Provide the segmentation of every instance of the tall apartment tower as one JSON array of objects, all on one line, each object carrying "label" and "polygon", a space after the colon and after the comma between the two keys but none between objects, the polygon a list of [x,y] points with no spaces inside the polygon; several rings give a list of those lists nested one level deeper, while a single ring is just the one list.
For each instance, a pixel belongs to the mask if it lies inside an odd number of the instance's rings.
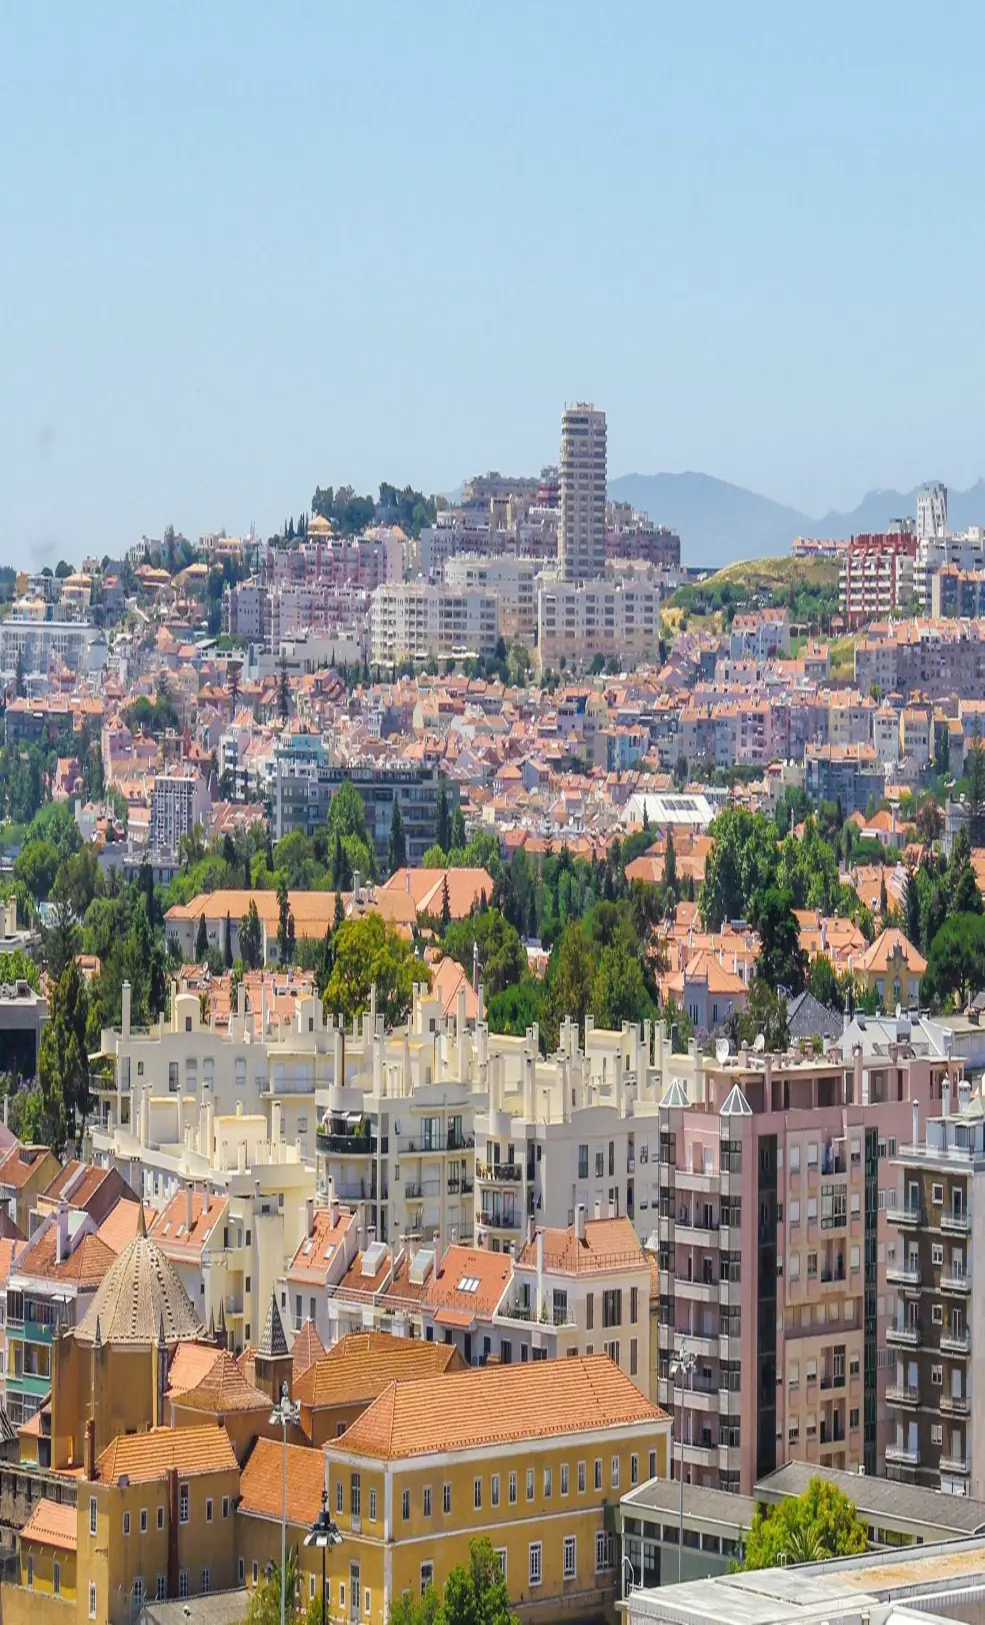
[{"label": "tall apartment tower", "polygon": [[558,535],[559,564],[562,580],[577,581],[600,577],[604,574],[605,560],[604,526],[606,494],[606,415],[585,402],[565,409],[562,418],[560,466],[560,519]]},{"label": "tall apartment tower", "polygon": [[948,532],[948,495],[946,486],[939,482],[935,482],[917,492],[917,505],[916,528],[918,540],[944,539]]}]

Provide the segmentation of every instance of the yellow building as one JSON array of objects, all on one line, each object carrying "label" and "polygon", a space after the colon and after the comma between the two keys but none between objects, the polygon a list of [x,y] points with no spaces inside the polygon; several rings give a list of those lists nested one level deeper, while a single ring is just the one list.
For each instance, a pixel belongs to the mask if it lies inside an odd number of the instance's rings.
[{"label": "yellow building", "polygon": [[[344,1538],[328,1555],[329,1611],[331,1619],[382,1625],[392,1602],[407,1589],[417,1594],[430,1582],[442,1586],[452,1568],[467,1561],[471,1540],[487,1536],[501,1557],[513,1606],[527,1619],[562,1613],[573,1620],[614,1613],[618,1577],[614,1511],[624,1490],[652,1476],[668,1474],[670,1420],[605,1355],[474,1369],[390,1385],[338,1439],[325,1443],[329,1509]],[[260,1440],[244,1472],[244,1518],[267,1519],[266,1547],[242,1524],[239,1553],[252,1550],[257,1567],[245,1569],[248,1585],[262,1577],[266,1558],[277,1554],[282,1456],[276,1445]],[[291,1517],[296,1541],[317,1510],[315,1475]],[[310,1591],[317,1553],[302,1559]],[[298,1451],[290,1457],[289,1495],[294,1481]]]},{"label": "yellow building", "polygon": [[[258,1438],[249,1459],[242,1467],[236,1525],[239,1581],[253,1587],[264,1579],[268,1565],[280,1563],[284,1460],[284,1444],[267,1438]],[[297,1548],[303,1604],[321,1592],[321,1550],[304,1547],[304,1539],[320,1509],[322,1492],[325,1486],[325,1459],[322,1450],[287,1444],[287,1549]]]},{"label": "yellow building", "polygon": [[[43,1498],[38,1502],[20,1535],[20,1586],[48,1597],[60,1598],[67,1602],[74,1602],[76,1595],[77,1542],[76,1521],[76,1506]],[[31,1610],[36,1616],[38,1603],[32,1600]]]},{"label": "yellow building", "polygon": [[300,1406],[302,1430],[312,1445],[319,1446],[343,1433],[393,1381],[406,1382],[466,1369],[460,1352],[453,1345],[399,1337],[371,1331],[347,1333],[327,1352],[315,1360],[294,1384],[293,1396]]},{"label": "yellow building", "polygon": [[880,933],[866,951],[855,974],[866,990],[875,988],[881,1008],[891,1013],[898,1003],[904,1010],[920,1004],[920,984],[927,967],[927,961],[898,928],[888,928]]}]

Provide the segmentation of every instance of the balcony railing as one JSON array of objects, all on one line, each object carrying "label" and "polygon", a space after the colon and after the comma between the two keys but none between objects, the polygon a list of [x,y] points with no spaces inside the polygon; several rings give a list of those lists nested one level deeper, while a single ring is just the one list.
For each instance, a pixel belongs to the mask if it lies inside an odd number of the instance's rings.
[{"label": "balcony railing", "polygon": [[892,1265],[887,1268],[886,1277],[888,1283],[913,1288],[919,1288],[921,1281],[921,1273],[918,1265]]},{"label": "balcony railing", "polygon": [[969,1408],[969,1402],[966,1395],[958,1396],[942,1391],[939,1400],[939,1408],[942,1413],[953,1415],[967,1415]]},{"label": "balcony railing", "polygon": [[897,1225],[916,1226],[922,1224],[922,1205],[918,1202],[914,1203],[908,1201],[895,1209],[889,1210],[888,1217],[895,1220]]},{"label": "balcony railing", "polygon": [[[943,1473],[952,1473],[965,1474],[970,1473],[971,1463],[965,1458],[950,1456],[942,1456],[939,1461],[939,1470]],[[887,1450],[887,1459],[889,1452]]]},{"label": "balcony railing", "polygon": [[919,1403],[920,1394],[917,1386],[893,1384],[888,1387],[886,1393],[887,1403],[901,1405],[914,1406]]},{"label": "balcony railing", "polygon": [[894,1325],[887,1329],[886,1338],[888,1344],[915,1347],[919,1345],[921,1333],[919,1325],[915,1324]]},{"label": "balcony railing", "polygon": [[945,1211],[941,1212],[940,1226],[943,1231],[964,1234],[971,1230],[971,1217],[969,1212]]},{"label": "balcony railing", "polygon": [[966,1355],[970,1353],[970,1334],[966,1331],[961,1333],[942,1332],[939,1344],[941,1352],[959,1355]]},{"label": "balcony railing", "polygon": [[887,1446],[885,1453],[887,1462],[917,1467],[920,1459],[918,1447],[912,1448],[897,1444]]},{"label": "balcony railing", "polygon": [[357,1135],[335,1134],[319,1129],[317,1133],[317,1148],[324,1153],[331,1155],[366,1156],[377,1153],[378,1141],[376,1137],[368,1135],[364,1136]]},{"label": "balcony railing", "polygon": [[942,1273],[940,1279],[940,1291],[965,1295],[970,1292],[970,1277],[964,1270]]},{"label": "balcony railing", "polygon": [[523,1181],[523,1166],[515,1163],[507,1163],[489,1164],[477,1160],[476,1167],[476,1178],[492,1183],[518,1183]]}]

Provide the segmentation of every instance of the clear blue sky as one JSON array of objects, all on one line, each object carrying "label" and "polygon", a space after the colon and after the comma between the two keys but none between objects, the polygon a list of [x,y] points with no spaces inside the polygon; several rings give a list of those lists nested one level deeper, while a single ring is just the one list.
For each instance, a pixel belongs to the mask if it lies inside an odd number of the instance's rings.
[{"label": "clear blue sky", "polygon": [[600,0],[347,0],[271,6],[228,0],[148,5],[54,2],[5,6],[0,17],[0,310],[0,563],[117,551],[144,531],[274,528],[323,482],[374,489],[381,478],[445,490],[478,469],[529,470],[556,456],[563,401],[592,397],[609,415],[609,473],[701,469],[814,511],[853,504],[866,488],[938,476],[963,487],[985,470],[981,88],[985,10],[980,4],[754,4]]}]

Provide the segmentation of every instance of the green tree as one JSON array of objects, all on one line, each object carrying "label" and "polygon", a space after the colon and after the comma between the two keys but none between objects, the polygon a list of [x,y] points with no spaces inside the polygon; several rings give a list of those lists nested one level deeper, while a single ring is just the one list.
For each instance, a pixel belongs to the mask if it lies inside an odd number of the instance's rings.
[{"label": "green tree", "polygon": [[751,912],[753,924],[761,939],[757,963],[758,973],[774,991],[782,986],[790,996],[803,991],[807,974],[807,955],[800,942],[799,927],[793,910],[791,893],[771,887],[755,897]]},{"label": "green tree", "polygon": [[684,752],[680,751],[676,760],[673,771],[673,782],[678,791],[683,791],[688,781],[689,769],[688,760]]},{"label": "green tree", "polygon": [[225,923],[224,938],[224,961],[226,970],[231,970],[234,964],[232,949],[231,920],[229,911],[227,911]]},{"label": "green tree", "polygon": [[80,1146],[89,1110],[88,1059],[86,1036],[89,1013],[88,990],[77,963],[73,960],[52,990],[49,1017],[41,1036],[37,1081],[25,1105],[25,1129],[33,1142],[48,1145],[59,1156],[71,1136]]},{"label": "green tree", "polygon": [[985,985],[985,920],[980,913],[962,913],[948,917],[941,925],[931,943],[925,972],[921,986],[921,998],[937,1006],[952,998],[957,998],[962,1004],[967,1002],[969,995]]},{"label": "green tree", "polygon": [[290,714],[290,694],[288,680],[286,657],[282,656],[280,666],[278,686],[278,709],[281,720],[286,723]]},{"label": "green tree", "polygon": [[636,954],[629,952],[623,942],[617,942],[605,947],[602,951],[592,985],[591,1003],[595,1021],[599,1027],[618,1030],[624,1021],[635,1023],[650,1019],[655,1015],[655,1005],[645,985],[641,963]]},{"label": "green tree", "polygon": [[769,1053],[783,1053],[789,1046],[789,1025],[786,1002],[760,974],[754,974],[751,981],[747,1007],[742,1013],[734,1011],[726,1023],[726,1030],[737,1047],[741,1043],[751,1047],[759,1034],[763,1036],[765,1048]]},{"label": "green tree", "polygon": [[951,915],[982,912],[982,902],[971,860],[971,847],[968,827],[963,827],[957,832],[953,844],[946,877],[946,888],[948,911]]},{"label": "green tree", "polygon": [[290,911],[288,886],[286,876],[280,873],[277,882],[278,916],[277,945],[278,949],[278,957],[281,964],[288,964],[288,930]]},{"label": "green tree", "polygon": [[[333,851],[333,867],[332,884],[337,889],[344,889],[351,884],[351,873],[358,868],[363,880],[376,879],[376,865],[372,842],[367,829],[365,810],[362,798],[350,779],[344,779],[333,796],[329,808],[326,826],[327,839]],[[336,837],[339,842],[350,877],[348,881],[336,879],[334,852]]]},{"label": "green tree", "polygon": [[580,924],[572,923],[565,928],[553,953],[548,972],[550,978],[545,1009],[545,1023],[548,1051],[556,1046],[561,1021],[566,1017],[571,1018],[582,1033],[585,1015],[590,1011],[595,972],[595,964]]},{"label": "green tree", "polygon": [[443,934],[451,923],[451,912],[447,871],[443,878],[441,896],[441,908],[440,921]]},{"label": "green tree", "polygon": [[508,1591],[500,1560],[487,1537],[470,1542],[468,1562],[452,1569],[441,1592],[430,1584],[421,1597],[408,1589],[393,1601],[389,1614],[390,1625],[518,1625],[517,1617],[511,1610]]},{"label": "green tree", "polygon": [[492,907],[449,924],[443,935],[442,947],[445,954],[459,963],[471,979],[473,965],[474,945],[478,943],[481,978],[489,1001],[509,985],[519,983],[527,971],[527,957],[518,933],[497,908]]},{"label": "green tree", "polygon": [[968,832],[972,848],[985,845],[985,745],[976,719],[975,731],[965,758],[964,775],[967,785]]},{"label": "green tree", "polygon": [[726,808],[710,827],[714,845],[708,857],[699,902],[701,916],[706,929],[719,931],[724,921],[746,917],[755,894],[773,884],[777,869],[777,857],[774,826],[761,815],[752,814],[741,808]]},{"label": "green tree", "polygon": [[57,888],[48,917],[42,929],[42,953],[49,976],[55,981],[59,981],[80,950],[82,935],[70,900],[65,890]]},{"label": "green tree", "polygon": [[921,942],[921,918],[919,882],[914,871],[908,870],[906,878],[904,896],[905,929],[908,940],[915,946],[919,946]]},{"label": "green tree", "polygon": [[463,850],[467,844],[467,840],[464,816],[460,805],[456,805],[452,816],[450,832],[450,849],[455,850]]},{"label": "green tree", "polygon": [[324,997],[325,1012],[341,1015],[347,1024],[369,1007],[371,987],[375,984],[377,991],[377,1009],[390,1029],[402,1021],[410,1008],[415,980],[430,985],[431,974],[427,965],[416,958],[409,944],[377,912],[359,918],[346,920],[335,933],[335,959]]},{"label": "green tree", "polygon": [[205,915],[203,911],[200,915],[197,931],[195,952],[196,960],[200,963],[204,960],[208,952],[208,936]]},{"label": "green tree", "polygon": [[949,729],[946,722],[935,727],[934,750],[934,757],[935,773],[942,778],[946,777],[950,769],[950,746]]},{"label": "green tree", "polygon": [[678,888],[675,850],[672,831],[668,829],[663,875],[663,884],[665,891],[671,894],[676,902],[678,895]]},{"label": "green tree", "polygon": [[862,1553],[868,1548],[866,1526],[858,1517],[854,1503],[832,1483],[815,1476],[800,1497],[788,1497],[769,1507],[758,1505],[746,1539],[744,1569],[753,1570],[777,1566],[782,1562],[801,1562]]},{"label": "green tree", "polygon": [[23,881],[36,901],[42,902],[47,900],[59,868],[61,859],[57,847],[49,840],[28,840],[21,849],[14,863],[13,869],[14,879]]},{"label": "green tree", "polygon": [[451,836],[451,820],[446,783],[444,775],[440,775],[435,810],[435,843],[446,853],[452,845]]},{"label": "green tree", "polygon": [[25,669],[22,649],[18,648],[15,671],[15,688],[16,696],[20,698],[26,697]]},{"label": "green tree", "polygon": [[828,1008],[838,1009],[840,1001],[840,993],[837,976],[830,960],[823,954],[819,954],[811,964],[807,975],[807,988],[811,995]]},{"label": "green tree", "polygon": [[255,901],[251,898],[246,915],[240,920],[239,935],[240,955],[246,968],[252,972],[263,968],[263,934]]},{"label": "green tree", "polygon": [[407,859],[406,839],[398,797],[394,795],[392,805],[391,823],[388,841],[388,869],[391,874],[402,868],[406,867]]}]

